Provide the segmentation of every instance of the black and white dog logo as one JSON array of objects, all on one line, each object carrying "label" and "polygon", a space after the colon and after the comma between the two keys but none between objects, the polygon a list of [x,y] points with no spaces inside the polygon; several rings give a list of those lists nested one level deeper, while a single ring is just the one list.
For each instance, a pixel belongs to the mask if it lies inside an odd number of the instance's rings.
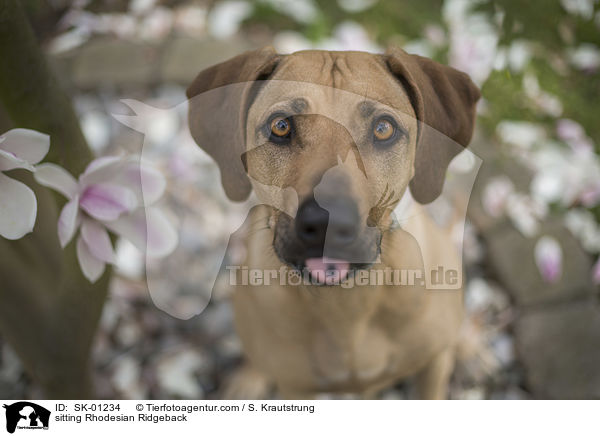
[{"label": "black and white dog logo", "polygon": [[11,405],[2,405],[6,410],[6,428],[9,433],[14,433],[17,428],[22,429],[48,429],[50,416],[51,412],[43,407],[31,402],[21,401],[23,402],[17,402]]}]

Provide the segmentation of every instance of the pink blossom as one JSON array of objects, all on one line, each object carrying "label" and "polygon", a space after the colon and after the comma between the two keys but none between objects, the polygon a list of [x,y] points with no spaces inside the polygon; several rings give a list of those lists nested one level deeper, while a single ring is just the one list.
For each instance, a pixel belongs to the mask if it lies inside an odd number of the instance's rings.
[{"label": "pink blossom", "polygon": [[548,283],[554,283],[559,279],[562,273],[562,250],[557,240],[549,236],[542,236],[535,245],[534,255],[537,267],[544,281]]},{"label": "pink blossom", "polygon": [[592,269],[592,280],[595,285],[600,285],[600,257],[596,262]]},{"label": "pink blossom", "polygon": [[565,142],[576,152],[589,152],[593,150],[593,146],[590,139],[586,134],[582,126],[578,123],[570,119],[561,119],[557,121],[556,129],[557,135],[561,140]]},{"label": "pink blossom", "polygon": [[35,176],[36,180],[41,184],[56,190],[69,199],[61,212],[58,223],[58,234],[61,245],[65,247],[80,228],[80,234],[77,240],[77,256],[84,275],[92,282],[96,281],[105,270],[105,264],[114,262],[115,254],[108,234],[109,230],[131,241],[135,246],[149,255],[159,257],[167,255],[174,250],[177,243],[177,234],[166,217],[154,204],[163,194],[166,183],[164,177],[157,171],[130,158],[104,157],[92,161],[77,181],[62,167],[52,164],[43,164],[38,167]]},{"label": "pink blossom", "polygon": [[485,211],[491,216],[496,218],[501,216],[504,212],[509,197],[514,191],[514,186],[510,179],[504,176],[493,178],[488,184],[487,184],[482,193],[482,204]]}]

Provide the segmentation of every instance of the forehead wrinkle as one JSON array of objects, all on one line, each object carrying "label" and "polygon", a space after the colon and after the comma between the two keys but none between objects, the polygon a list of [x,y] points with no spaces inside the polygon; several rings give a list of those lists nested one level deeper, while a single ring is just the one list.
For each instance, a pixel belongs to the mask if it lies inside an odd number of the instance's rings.
[{"label": "forehead wrinkle", "polygon": [[293,53],[287,56],[276,69],[273,75],[274,80],[287,80],[312,83],[336,88],[359,94],[365,94],[363,86],[367,86],[366,97],[393,107],[395,98],[390,95],[390,90],[401,86],[392,77],[384,62],[376,56],[367,53],[353,52],[334,52],[314,50]]},{"label": "forehead wrinkle", "polygon": [[298,98],[293,99],[290,105],[294,113],[301,113],[305,111],[308,106],[308,102],[304,98],[300,97]]},{"label": "forehead wrinkle", "polygon": [[351,80],[352,73],[349,69],[344,57],[339,56],[334,59],[332,66],[331,73],[333,86],[340,89],[348,76]]},{"label": "forehead wrinkle", "polygon": [[367,118],[371,116],[375,111],[375,106],[372,102],[368,101],[362,101],[358,106],[359,111],[360,115],[364,118]]},{"label": "forehead wrinkle", "polygon": [[327,51],[310,51],[306,52],[299,52],[289,55],[280,65],[275,71],[273,77],[277,78],[281,77],[285,80],[293,80],[314,83],[331,84],[330,77],[330,72],[333,66],[333,58],[331,53]]}]

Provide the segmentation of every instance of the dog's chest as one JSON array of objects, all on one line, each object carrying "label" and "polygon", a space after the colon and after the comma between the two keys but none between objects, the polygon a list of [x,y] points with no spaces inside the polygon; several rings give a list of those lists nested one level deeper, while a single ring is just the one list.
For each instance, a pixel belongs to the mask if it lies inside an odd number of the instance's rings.
[{"label": "dog's chest", "polygon": [[305,302],[309,304],[305,313],[310,313],[310,334],[305,336],[308,359],[312,375],[319,388],[325,390],[332,388],[347,386],[367,386],[376,380],[381,380],[395,375],[402,352],[396,334],[390,334],[390,329],[400,331],[401,317],[396,318],[392,323],[381,323],[381,310],[386,290],[380,287],[359,292],[340,289],[330,290],[328,294],[313,299],[309,294],[304,294]]},{"label": "dog's chest", "polygon": [[366,325],[353,329],[352,333],[323,329],[316,331],[311,346],[311,361],[312,371],[318,384],[321,389],[332,388],[339,385],[355,384],[369,384],[372,380],[381,378],[390,372],[390,365],[393,360],[394,352],[392,346],[381,331],[373,326]]}]

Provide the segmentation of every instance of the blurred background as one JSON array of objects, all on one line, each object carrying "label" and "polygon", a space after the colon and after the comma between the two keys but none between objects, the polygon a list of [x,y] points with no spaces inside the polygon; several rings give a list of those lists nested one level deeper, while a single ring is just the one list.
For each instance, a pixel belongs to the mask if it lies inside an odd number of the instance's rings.
[{"label": "blurred background", "polygon": [[[263,0],[259,1],[177,0],[24,0],[24,6],[37,38],[60,82],[71,97],[87,142],[98,157],[125,151],[139,154],[144,137],[116,121],[110,114],[129,112],[119,99],[137,99],[155,107],[172,108],[185,101],[185,89],[200,70],[249,49],[272,44],[281,54],[309,48],[381,52],[390,44],[466,71],[482,89],[476,133],[470,149],[484,160],[470,200],[464,245],[464,260],[467,276],[465,303],[468,315],[449,396],[459,399],[600,398],[600,226],[600,108],[600,6],[598,0],[420,0]],[[221,263],[213,248],[229,238],[228,221],[234,220],[241,208],[226,201],[218,182],[218,169],[206,155],[186,152],[190,147],[170,148],[167,144],[191,144],[183,110],[173,110],[152,126],[145,139],[170,175],[168,201],[202,204],[197,221],[188,223],[184,230],[187,255],[167,262],[183,262],[188,273],[171,304],[182,309],[207,305],[202,313],[186,321],[169,316],[155,306],[145,285],[143,256],[127,241],[117,241],[117,263],[93,348],[93,378],[98,397],[108,399],[218,398],[224,382],[241,363],[241,347],[233,328],[227,288],[218,284],[210,297],[212,284],[203,279],[207,266]],[[0,337],[0,398],[43,398],[41,388],[27,376],[15,351]],[[409,382],[382,392],[381,399],[407,398]],[[197,302],[197,287],[204,287],[211,301]]]}]

